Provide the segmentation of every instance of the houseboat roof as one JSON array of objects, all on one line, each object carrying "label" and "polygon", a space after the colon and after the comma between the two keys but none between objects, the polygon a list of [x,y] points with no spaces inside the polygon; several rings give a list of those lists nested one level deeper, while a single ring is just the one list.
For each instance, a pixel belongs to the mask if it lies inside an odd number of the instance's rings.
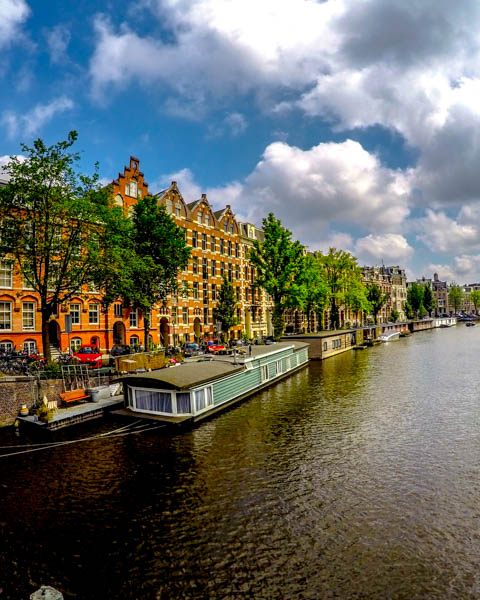
[{"label": "houseboat roof", "polygon": [[186,363],[176,367],[160,369],[152,372],[125,376],[121,380],[131,386],[139,387],[180,390],[185,390],[245,369],[243,365],[235,365],[227,361],[213,360],[211,361],[198,361]]},{"label": "houseboat roof", "polygon": [[207,358],[203,357],[196,359],[188,359],[181,365],[176,367],[159,369],[151,372],[125,375],[121,380],[131,386],[162,389],[183,390],[189,389],[237,372],[244,370],[246,362],[279,352],[288,348],[297,351],[309,345],[308,344],[292,340],[291,342],[281,342],[269,345],[252,345],[252,354],[248,356],[248,347],[240,347],[246,354],[228,355],[215,355]]}]

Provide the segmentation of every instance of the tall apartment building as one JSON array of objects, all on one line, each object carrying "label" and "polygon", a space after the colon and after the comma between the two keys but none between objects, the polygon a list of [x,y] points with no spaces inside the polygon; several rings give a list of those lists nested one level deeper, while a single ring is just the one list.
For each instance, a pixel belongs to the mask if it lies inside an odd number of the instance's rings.
[{"label": "tall apartment building", "polygon": [[248,259],[248,254],[255,240],[261,243],[264,239],[264,234],[262,230],[249,223],[239,223],[242,246],[242,256],[243,300],[245,331],[249,338],[259,338],[273,335],[273,329],[271,319],[273,304],[271,299],[265,291],[255,285],[255,269],[250,263]]},{"label": "tall apartment building", "polygon": [[[172,344],[186,341],[201,340],[214,334],[216,329],[212,314],[224,275],[232,282],[236,290],[238,305],[237,313],[241,324],[231,329],[230,335],[239,338],[244,327],[244,318],[242,261],[244,260],[239,226],[229,206],[220,211],[213,212],[205,195],[190,204],[185,203],[174,181],[170,187],[157,194],[159,202],[163,204],[179,226],[184,227],[187,242],[192,248],[192,257],[186,271],[180,274],[180,286],[183,291],[164,306],[154,308],[151,318],[150,335],[154,343]],[[74,349],[83,344],[95,344],[103,350],[109,349],[114,343],[145,344],[142,312],[123,305],[119,299],[106,309],[102,306],[100,292],[86,287],[66,303],[59,306],[49,323],[51,345],[62,350]],[[40,307],[38,295],[26,287],[19,273],[14,273],[12,261],[0,260],[0,348],[7,349],[15,348],[42,351]],[[113,202],[130,214],[138,199],[149,193],[148,185],[139,167],[139,159],[131,157],[130,162],[112,183]],[[71,332],[67,333],[65,316],[71,315]],[[0,185],[5,185],[6,180],[1,180]]]},{"label": "tall apartment building", "polygon": [[399,315],[399,320],[405,320],[404,305],[407,298],[407,288],[405,271],[398,266],[383,266],[362,267],[362,280],[365,285],[372,284],[377,284],[384,293],[388,294],[388,299],[381,309],[378,315],[379,320],[387,322],[390,318],[392,310],[398,311]]}]

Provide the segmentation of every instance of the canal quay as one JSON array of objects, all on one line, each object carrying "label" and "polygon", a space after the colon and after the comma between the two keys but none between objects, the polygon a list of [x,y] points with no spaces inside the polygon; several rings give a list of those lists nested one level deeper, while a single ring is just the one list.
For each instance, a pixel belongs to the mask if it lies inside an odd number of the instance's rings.
[{"label": "canal quay", "polygon": [[[423,332],[360,352],[344,352],[325,361],[311,362],[308,367],[193,429],[184,431],[138,422],[110,419],[57,432],[56,441],[84,440],[74,444],[33,446],[39,442],[9,428],[0,431],[0,540],[0,598],[23,599],[44,584],[60,590],[66,599],[189,599],[305,599],[334,598],[410,599],[479,598],[480,415],[480,327],[459,326]],[[36,452],[11,455],[28,449]]]}]

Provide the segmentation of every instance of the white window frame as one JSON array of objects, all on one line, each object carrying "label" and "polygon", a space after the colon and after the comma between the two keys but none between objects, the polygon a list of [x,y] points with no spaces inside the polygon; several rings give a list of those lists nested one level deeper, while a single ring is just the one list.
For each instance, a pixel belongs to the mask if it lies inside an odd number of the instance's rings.
[{"label": "white window frame", "polygon": [[[99,320],[100,308],[98,303],[92,303],[88,305],[89,324],[92,325],[97,325],[99,324]],[[92,316],[94,317],[92,320]]]},{"label": "white window frame", "polygon": [[13,285],[13,262],[6,260],[0,260],[0,287],[4,289],[12,289]]},{"label": "white window frame", "polygon": [[1,341],[0,342],[0,351],[9,352],[13,350],[14,349],[14,345],[12,341],[8,340],[3,340]]},{"label": "white window frame", "polygon": [[35,340],[25,340],[23,343],[23,348],[29,355],[37,353],[37,345]]},{"label": "white window frame", "polygon": [[123,308],[121,303],[114,303],[113,308],[114,306],[114,317],[118,318],[122,318],[123,316]]},{"label": "white window frame", "polygon": [[138,309],[133,309],[130,311],[129,320],[129,324],[130,328],[138,328]]},{"label": "white window frame", "polygon": [[[12,327],[12,302],[0,302],[0,317],[1,315],[0,324],[0,331],[11,331]],[[4,317],[8,315],[8,319]]]},{"label": "white window frame", "polygon": [[71,303],[70,305],[70,309],[71,321],[72,325],[81,325],[81,304],[79,303]]},{"label": "white window frame", "polygon": [[[26,302],[22,302],[22,330],[35,330],[35,317],[36,307],[35,302],[28,301]],[[31,324],[25,324],[25,319],[26,315],[30,317]],[[26,309],[26,305],[30,306]]]},{"label": "white window frame", "polygon": [[77,337],[70,339],[70,349],[72,352],[76,352],[82,344],[82,339],[78,337]]}]

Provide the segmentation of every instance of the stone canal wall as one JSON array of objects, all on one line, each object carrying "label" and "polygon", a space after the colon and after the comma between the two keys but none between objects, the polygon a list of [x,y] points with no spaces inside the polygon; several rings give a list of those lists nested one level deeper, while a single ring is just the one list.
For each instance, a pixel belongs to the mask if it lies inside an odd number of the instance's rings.
[{"label": "stone canal wall", "polygon": [[[0,378],[0,427],[9,425],[13,425],[17,417],[23,404],[29,409],[35,406],[39,400],[46,396],[48,401],[60,401],[60,393],[64,391],[63,379],[51,380],[46,380],[38,381],[35,377],[21,376],[9,376]],[[98,378],[96,377],[90,380],[93,385],[109,384],[115,382],[118,378],[111,376],[106,376]]]}]

